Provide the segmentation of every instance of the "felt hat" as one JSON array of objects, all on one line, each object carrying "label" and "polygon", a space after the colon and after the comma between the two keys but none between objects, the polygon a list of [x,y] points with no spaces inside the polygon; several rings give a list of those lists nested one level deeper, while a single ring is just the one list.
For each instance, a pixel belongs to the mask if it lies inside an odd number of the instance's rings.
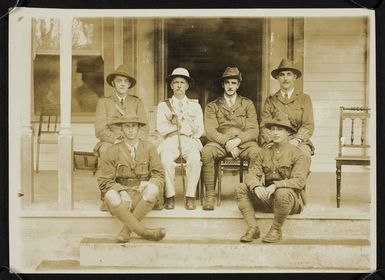
[{"label": "felt hat", "polygon": [[125,115],[121,116],[113,117],[109,124],[112,125],[121,125],[127,123],[137,123],[141,126],[147,125],[146,124],[146,122],[142,120],[136,115]]},{"label": "felt hat", "polygon": [[106,78],[107,83],[112,87],[113,87],[112,82],[116,76],[122,76],[128,78],[129,82],[130,80],[130,84],[129,88],[135,87],[136,81],[133,77],[128,74],[129,71],[127,66],[123,65],[120,65],[116,70],[109,74]]},{"label": "felt hat", "polygon": [[284,59],[282,59],[278,67],[271,72],[271,74],[273,78],[277,79],[278,75],[281,71],[292,71],[297,77],[298,78],[302,76],[302,72],[297,68],[292,60]]},{"label": "felt hat", "polygon": [[288,132],[293,133],[293,134],[297,132],[295,128],[291,125],[290,121],[286,118],[286,119],[277,118],[265,124],[265,127],[269,129],[273,126],[277,126],[284,127]]},{"label": "felt hat", "polygon": [[225,79],[230,79],[234,78],[240,80],[238,81],[242,81],[242,75],[238,68],[236,67],[227,67],[220,78],[217,79],[217,81],[221,81]]}]

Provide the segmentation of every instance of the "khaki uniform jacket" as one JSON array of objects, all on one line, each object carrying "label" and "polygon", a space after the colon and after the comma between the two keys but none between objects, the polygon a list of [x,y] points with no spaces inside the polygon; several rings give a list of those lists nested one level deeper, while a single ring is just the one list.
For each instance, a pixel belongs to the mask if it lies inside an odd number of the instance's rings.
[{"label": "khaki uniform jacket", "polygon": [[100,168],[99,168],[97,181],[103,197],[106,192],[111,189],[118,191],[125,190],[129,188],[139,186],[141,181],[148,181],[156,185],[161,190],[164,188],[165,179],[164,170],[155,146],[149,142],[140,140],[136,152],[135,160],[133,159],[125,142],[122,142],[115,144],[108,148],[107,152],[100,159]]},{"label": "khaki uniform jacket", "polygon": [[259,133],[257,117],[255,106],[251,100],[243,96],[237,95],[235,103],[230,109],[224,97],[222,96],[211,102],[206,107],[204,117],[206,135],[209,141],[215,142],[223,146],[231,139],[237,137],[241,138],[241,144],[250,141],[256,141]]},{"label": "khaki uniform jacket", "polygon": [[[100,98],[97,105],[95,119],[95,134],[98,139],[102,142],[114,143],[117,139],[121,137],[121,131],[119,127],[113,126],[108,125],[113,117],[117,116],[121,116],[129,113],[138,115],[139,119],[144,120],[147,122],[147,118],[143,103],[139,97],[132,95],[127,95],[122,106],[118,98],[114,92],[109,96]],[[147,125],[141,128],[141,133],[147,135],[148,129]]]},{"label": "khaki uniform jacket", "polygon": [[277,93],[266,98],[263,110],[261,116],[261,144],[272,142],[272,137],[270,133],[270,130],[265,127],[265,124],[278,117],[285,115],[289,118],[292,126],[297,130],[297,134],[292,136],[300,139],[304,142],[308,142],[314,131],[314,122],[312,102],[310,96],[304,93],[296,91],[293,92],[291,97],[286,102],[279,90]]},{"label": "khaki uniform jacket", "polygon": [[244,181],[250,190],[251,191],[258,186],[268,186],[274,183],[277,188],[289,188],[294,189],[301,199],[302,201],[302,207],[305,203],[304,191],[309,168],[309,162],[306,158],[305,154],[297,147],[289,143],[286,143],[279,147],[274,145],[267,149],[261,149],[255,160],[250,162],[249,170]]}]

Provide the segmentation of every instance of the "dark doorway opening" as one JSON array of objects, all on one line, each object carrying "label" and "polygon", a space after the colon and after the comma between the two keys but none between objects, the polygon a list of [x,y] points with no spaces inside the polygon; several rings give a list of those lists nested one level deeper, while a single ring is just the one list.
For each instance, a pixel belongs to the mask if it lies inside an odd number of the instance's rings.
[{"label": "dark doorway opening", "polygon": [[[239,68],[242,73],[243,80],[237,93],[252,99],[258,111],[261,96],[262,60],[263,27],[264,23],[264,19],[258,18],[200,18],[198,19],[189,18],[185,19],[166,19],[166,69],[168,75],[175,67],[184,67],[188,69],[191,76],[196,80],[195,87],[190,89],[186,94],[191,98],[199,99],[200,103],[204,109],[208,102],[223,94],[221,84],[215,81],[222,75],[224,69],[228,66],[235,66]],[[171,95],[168,84],[167,86],[169,96]]]}]

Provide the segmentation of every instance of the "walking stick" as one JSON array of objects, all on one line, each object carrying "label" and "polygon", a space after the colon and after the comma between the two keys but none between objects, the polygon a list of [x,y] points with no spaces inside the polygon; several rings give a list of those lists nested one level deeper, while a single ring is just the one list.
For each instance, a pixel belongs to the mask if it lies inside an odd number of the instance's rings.
[{"label": "walking stick", "polygon": [[175,115],[176,119],[177,133],[178,143],[178,147],[180,155],[180,164],[182,175],[182,185],[183,187],[184,201],[186,197],[185,175],[185,173],[184,166],[182,160],[182,150],[181,139],[180,128],[179,119],[177,115]]},{"label": "walking stick", "polygon": [[174,108],[173,108],[169,99],[166,99],[165,102],[168,107],[173,115],[174,115],[176,119],[177,133],[178,143],[178,147],[180,155],[180,164],[182,175],[182,183],[183,189],[184,199],[185,201],[186,193],[185,177],[185,173],[184,166],[182,160],[182,148],[181,141],[180,126],[179,119],[176,113],[175,112]]}]

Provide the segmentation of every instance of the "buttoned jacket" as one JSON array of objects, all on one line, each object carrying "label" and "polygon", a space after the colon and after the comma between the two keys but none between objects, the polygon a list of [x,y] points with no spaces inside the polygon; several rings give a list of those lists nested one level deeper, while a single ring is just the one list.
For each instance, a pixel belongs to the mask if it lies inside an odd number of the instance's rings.
[{"label": "buttoned jacket", "polygon": [[125,142],[122,142],[115,144],[108,148],[107,152],[100,158],[100,166],[97,179],[99,187],[102,193],[102,198],[104,193],[111,189],[118,191],[125,190],[129,188],[140,186],[139,185],[141,181],[148,181],[156,185],[160,190],[164,187],[165,179],[164,170],[155,146],[150,142],[139,140],[135,158],[132,157],[128,148]]},{"label": "buttoned jacket", "polygon": [[229,107],[224,97],[222,96],[209,103],[206,107],[204,116],[206,136],[210,141],[215,142],[223,146],[231,139],[237,137],[241,138],[241,144],[250,141],[256,141],[259,131],[256,110],[253,102],[249,99],[243,96],[237,95],[235,103],[232,107]]},{"label": "buttoned jacket", "polygon": [[[197,99],[191,99],[186,97],[185,102],[183,105],[182,109],[179,109],[175,103],[173,98],[169,99],[170,103],[173,108],[175,113],[179,116],[181,134],[197,139],[201,137],[204,131],[203,116],[202,109]],[[157,124],[156,126],[158,131],[162,137],[165,137],[176,131],[177,131],[177,125],[172,123],[172,117],[174,115],[164,100],[158,104],[157,113]]]},{"label": "buttoned jacket", "polygon": [[272,137],[270,133],[270,130],[265,127],[265,124],[279,117],[288,118],[292,126],[296,129],[297,133],[293,137],[301,139],[305,143],[309,141],[314,131],[314,122],[312,102],[310,96],[304,93],[295,90],[289,99],[285,100],[280,91],[279,91],[272,95],[266,98],[261,116],[261,140],[262,144],[268,143],[272,141]]},{"label": "buttoned jacket", "polygon": [[249,170],[244,181],[251,191],[258,186],[268,186],[273,183],[278,188],[290,188],[295,190],[300,196],[304,204],[304,190],[309,169],[309,162],[306,158],[305,154],[296,146],[289,143],[285,143],[280,146],[273,145],[272,147],[265,149],[261,149],[255,160],[250,162]]},{"label": "buttoned jacket", "polygon": [[[95,119],[95,134],[98,139],[102,142],[114,143],[117,139],[121,137],[121,131],[119,127],[109,125],[113,117],[129,114],[136,114],[141,120],[145,120],[147,124],[147,118],[143,103],[139,97],[132,95],[127,95],[122,106],[119,99],[114,92],[109,96],[100,98],[97,105]],[[146,135],[148,131],[148,127],[147,125],[141,128],[141,133]]]}]

